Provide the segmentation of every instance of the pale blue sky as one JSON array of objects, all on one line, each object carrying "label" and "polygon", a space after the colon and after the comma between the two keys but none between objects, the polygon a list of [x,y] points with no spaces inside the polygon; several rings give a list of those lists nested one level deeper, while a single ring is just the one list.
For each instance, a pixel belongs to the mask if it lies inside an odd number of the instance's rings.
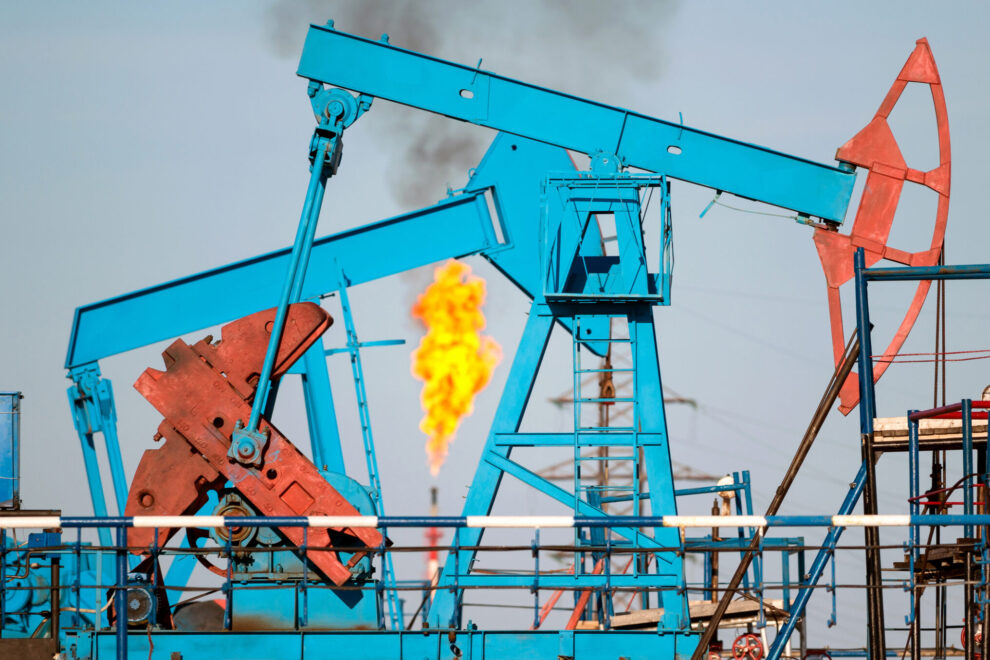
[{"label": "pale blue sky", "polygon": [[[306,149],[313,125],[304,83],[293,74],[305,21],[337,16],[340,30],[354,14],[401,45],[418,36],[406,4],[278,3],[36,3],[5,4],[0,10],[0,211],[4,229],[0,250],[5,312],[0,319],[0,388],[24,390],[22,496],[29,507],[60,507],[71,513],[89,512],[79,451],[65,399],[64,354],[74,307],[266,251],[290,243],[306,183]],[[567,11],[596,13],[593,21],[553,21],[554,4],[537,10],[520,3],[463,5],[427,2],[415,5],[418,20],[436,30],[433,53],[471,65],[484,56],[484,68],[673,120],[682,112],[688,125],[829,163],[836,148],[868,122],[919,36],[928,36],[943,77],[953,139],[954,173],[947,250],[951,262],[986,261],[985,154],[988,149],[988,10],[983,3],[794,3],[572,4]],[[711,192],[675,183],[673,201],[677,258],[673,306],[657,312],[664,384],[702,404],[702,412],[669,409],[674,460],[714,474],[751,468],[758,509],[767,502],[831,372],[824,284],[808,229],[785,220],[716,209],[697,219]],[[328,185],[320,235],[409,210],[389,190],[404,175],[394,153],[411,132],[437,126],[379,104],[348,131],[341,174]],[[420,513],[426,510],[430,480],[418,430],[418,386],[408,374],[408,347],[375,349],[365,356],[372,410],[389,513]],[[856,419],[830,419],[785,511],[823,514],[835,510],[860,459]],[[143,367],[159,364],[160,345],[107,360],[102,367],[116,388],[125,466],[132,472],[158,424],[157,414],[129,387]],[[355,288],[351,297],[361,337],[419,339],[406,310],[427,276],[422,273]],[[505,362],[462,430],[439,480],[443,513],[457,513],[507,372]],[[474,258],[470,264],[489,281],[489,329],[511,357],[523,326],[526,301],[489,266]],[[950,288],[949,350],[986,348],[985,287],[963,283]],[[893,367],[881,385],[881,415],[896,415],[931,402],[931,367]],[[533,404],[532,423],[555,430],[570,420],[544,401],[570,387],[569,342],[554,342]],[[910,165],[926,170],[934,158],[934,125],[920,94],[917,110],[893,117]],[[330,360],[349,465],[364,480],[357,423],[346,362]],[[931,199],[911,194],[895,234],[909,249],[921,247],[931,216]],[[881,464],[881,511],[904,510],[906,477],[899,457]],[[977,396],[990,379],[981,361],[951,366],[948,397]],[[879,334],[893,322],[907,289],[876,295]],[[306,437],[291,386],[281,426],[290,437]],[[427,201],[464,182],[456,172],[439,172],[428,179]],[[272,37],[277,17],[298,19],[298,32],[283,32],[293,56],[282,56]],[[929,310],[907,348],[929,352],[933,342]],[[535,503],[509,497],[502,512],[537,513]],[[327,334],[328,345],[343,342],[341,323]]]}]

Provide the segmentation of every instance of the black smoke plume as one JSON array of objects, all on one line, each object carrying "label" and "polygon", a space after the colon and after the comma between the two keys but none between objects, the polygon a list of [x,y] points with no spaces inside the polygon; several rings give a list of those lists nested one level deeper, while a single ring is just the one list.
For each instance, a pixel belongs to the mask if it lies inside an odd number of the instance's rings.
[{"label": "black smoke plume", "polygon": [[[309,23],[322,24],[333,18],[337,29],[375,39],[387,32],[393,45],[474,66],[481,57],[484,70],[623,107],[630,83],[659,80],[665,60],[661,42],[664,26],[670,22],[676,6],[675,0],[627,0],[623,2],[597,2],[590,0],[503,0],[499,2],[465,2],[461,0],[278,0],[269,10],[271,42],[279,56],[298,57]],[[477,164],[494,134],[490,130],[377,100],[366,121],[377,121],[386,147],[396,153],[386,174],[398,202],[409,210],[435,202],[443,196],[446,183],[457,189],[466,182],[466,171]]]}]

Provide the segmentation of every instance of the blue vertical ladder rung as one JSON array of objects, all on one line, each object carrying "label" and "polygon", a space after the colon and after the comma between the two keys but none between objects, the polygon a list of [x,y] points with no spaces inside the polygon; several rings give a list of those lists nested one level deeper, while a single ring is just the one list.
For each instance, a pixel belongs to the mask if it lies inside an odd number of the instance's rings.
[{"label": "blue vertical ladder rung", "polygon": [[594,435],[602,435],[612,433],[629,433],[634,432],[638,429],[632,426],[610,426],[606,427],[594,426],[582,426],[577,428],[577,434]]},{"label": "blue vertical ladder rung", "polygon": [[587,461],[608,461],[633,460],[631,456],[624,457],[606,456],[583,456],[575,460],[584,462]]}]

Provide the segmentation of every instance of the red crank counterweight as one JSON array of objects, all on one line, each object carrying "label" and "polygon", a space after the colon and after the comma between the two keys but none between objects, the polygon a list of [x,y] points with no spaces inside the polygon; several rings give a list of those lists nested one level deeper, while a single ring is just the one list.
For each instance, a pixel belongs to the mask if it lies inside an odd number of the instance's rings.
[{"label": "red crank counterweight", "polygon": [[[163,352],[166,371],[147,369],[134,386],[164,417],[157,434],[166,441],[161,448],[146,451],[133,479],[125,515],[185,515],[195,513],[207,500],[208,492],[228,481],[264,516],[356,516],[361,514],[320,475],[317,467],[265,419],[258,428],[268,436],[257,465],[238,462],[228,456],[235,424],[247,422],[276,311],[272,308],[222,326],[220,340],[214,343],[210,336],[190,346],[178,339]],[[349,569],[367,553],[357,551],[344,566],[333,549],[344,544],[377,548],[384,540],[378,530],[363,528],[309,529],[306,540],[308,561],[338,586],[352,577]],[[282,376],[333,322],[322,308],[309,302],[290,305],[272,377]],[[129,532],[130,545],[149,548],[154,539],[153,528],[133,528]],[[293,545],[303,546],[303,528],[281,527],[277,531]],[[177,530],[161,529],[157,540],[162,546]]]},{"label": "red crank counterweight", "polygon": [[[869,169],[865,187],[850,234],[844,235],[825,228],[816,229],[814,239],[827,282],[832,341],[836,365],[841,361],[845,343],[839,287],[854,277],[853,257],[857,248],[864,248],[867,268],[882,259],[914,267],[933,266],[937,264],[944,240],[948,213],[951,175],[951,156],[948,119],[944,95],[937,68],[927,40],[919,40],[871,122],[836,152],[836,160]],[[931,91],[938,134],[939,166],[927,172],[908,168],[888,122],[888,117],[907,85],[912,82],[928,85]],[[937,193],[938,201],[930,249],[911,253],[887,245],[898,203],[905,181],[926,186]],[[931,285],[931,281],[921,281],[904,317],[885,351],[884,356],[897,355],[918,317]],[[859,374],[851,373],[840,391],[840,411],[847,415],[859,402]],[[885,359],[874,366],[872,377],[877,381],[891,362]]]}]

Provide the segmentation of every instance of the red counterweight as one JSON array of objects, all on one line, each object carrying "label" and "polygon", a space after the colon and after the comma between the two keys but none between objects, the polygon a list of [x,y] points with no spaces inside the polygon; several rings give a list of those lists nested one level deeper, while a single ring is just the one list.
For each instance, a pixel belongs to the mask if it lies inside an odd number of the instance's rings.
[{"label": "red counterweight", "polygon": [[[864,248],[867,268],[884,259],[914,267],[935,266],[943,246],[948,216],[951,174],[951,152],[947,109],[939,74],[927,40],[920,39],[870,123],[836,152],[836,159],[868,170],[865,187],[850,234],[845,235],[822,228],[816,229],[814,239],[826,277],[834,357],[837,364],[841,362],[846,338],[843,324],[839,287],[854,277],[853,257],[857,248]],[[907,166],[887,119],[908,83],[920,83],[930,88],[938,137],[939,165],[930,171],[920,171]],[[892,224],[905,181],[932,189],[938,196],[932,239],[928,249],[912,253],[892,247],[888,243]],[[906,313],[884,352],[884,356],[894,356],[899,352],[918,317],[931,285],[931,279],[920,281]],[[859,402],[859,378],[868,376],[852,372],[840,390],[840,411],[847,415]],[[876,382],[891,363],[888,359],[875,364],[872,377]]]},{"label": "red counterweight", "polygon": [[[219,342],[208,337],[191,346],[178,339],[163,352],[166,370],[146,369],[134,386],[165,417],[157,432],[166,441],[161,448],[146,451],[133,479],[125,515],[181,515],[194,513],[206,502],[208,491],[229,482],[264,516],[356,516],[361,514],[321,476],[315,465],[265,419],[258,428],[268,436],[259,467],[247,467],[227,457],[236,423],[247,423],[275,314],[275,308],[259,312],[223,326]],[[363,528],[324,529],[309,528],[306,540],[308,561],[335,584],[342,584],[352,577],[348,569],[367,553],[356,552],[345,566],[334,551],[333,532],[349,536],[348,543],[375,548],[384,541],[378,530]],[[328,328],[333,321],[322,308],[309,302],[290,305],[272,377],[280,377]],[[153,528],[133,528],[129,532],[130,545],[147,548],[154,540]],[[281,527],[277,531],[292,544],[303,546],[303,528]],[[164,544],[177,530],[161,529],[158,544]]]}]

